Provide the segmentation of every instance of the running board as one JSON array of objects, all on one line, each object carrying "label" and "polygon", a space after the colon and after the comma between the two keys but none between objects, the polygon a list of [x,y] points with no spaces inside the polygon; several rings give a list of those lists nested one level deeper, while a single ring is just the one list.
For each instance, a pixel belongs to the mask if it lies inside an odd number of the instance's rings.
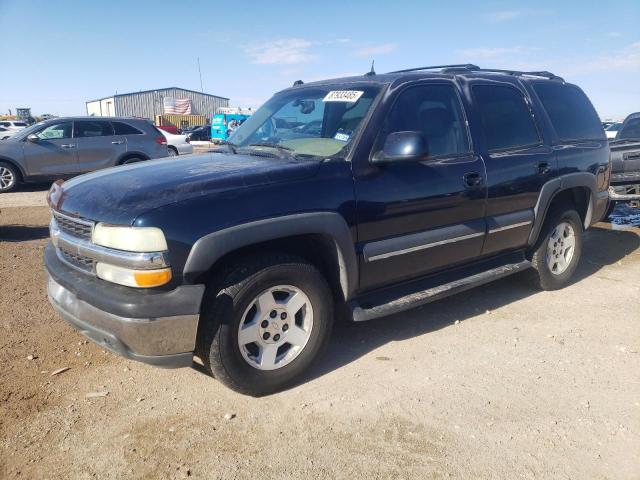
[{"label": "running board", "polygon": [[357,322],[365,321],[390,315],[414,308],[467,290],[530,268],[532,263],[526,259],[515,263],[509,263],[445,283],[392,298],[384,299],[384,295],[377,295],[379,301],[381,296],[386,302],[362,307],[357,303],[351,303],[352,319]]}]

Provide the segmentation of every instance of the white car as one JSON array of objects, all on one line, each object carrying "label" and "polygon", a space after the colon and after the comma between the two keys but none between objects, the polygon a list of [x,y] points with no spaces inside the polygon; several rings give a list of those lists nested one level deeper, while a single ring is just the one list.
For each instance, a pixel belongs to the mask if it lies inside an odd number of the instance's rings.
[{"label": "white car", "polygon": [[185,155],[194,153],[194,147],[190,144],[188,139],[186,135],[175,135],[161,129],[158,129],[167,140],[167,144],[169,156]]},{"label": "white car", "polygon": [[0,122],[0,126],[7,130],[0,133],[0,138],[4,139],[9,137],[23,129],[29,125],[23,121],[5,120],[1,120]]}]

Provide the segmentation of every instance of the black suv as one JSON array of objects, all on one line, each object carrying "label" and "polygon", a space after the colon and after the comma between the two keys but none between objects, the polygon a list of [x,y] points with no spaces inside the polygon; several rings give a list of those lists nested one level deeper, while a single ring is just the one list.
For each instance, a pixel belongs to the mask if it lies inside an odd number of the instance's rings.
[{"label": "black suv", "polygon": [[65,319],[95,342],[126,357],[164,367],[191,366],[194,352],[214,376],[236,391],[256,395],[271,393],[295,383],[327,346],[335,316],[345,313],[356,322],[387,316],[525,269],[537,287],[550,290],[566,286],[580,261],[583,231],[602,217],[608,207],[609,148],[597,114],[581,89],[550,73],[485,70],[469,64],[416,69],[295,85],[277,94],[248,119],[218,151],[192,157],[189,162],[173,159],[127,166],[54,184],[48,197],[52,209],[51,240],[45,252],[50,302]]}]

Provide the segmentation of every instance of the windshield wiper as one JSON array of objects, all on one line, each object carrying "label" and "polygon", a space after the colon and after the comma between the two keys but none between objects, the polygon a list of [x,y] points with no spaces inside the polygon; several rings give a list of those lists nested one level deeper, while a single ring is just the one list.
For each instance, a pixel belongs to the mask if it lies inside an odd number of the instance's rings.
[{"label": "windshield wiper", "polygon": [[248,147],[264,147],[273,148],[284,154],[285,156],[296,159],[296,156],[293,149],[276,143],[264,142],[260,142],[258,143],[253,143],[248,145]]}]

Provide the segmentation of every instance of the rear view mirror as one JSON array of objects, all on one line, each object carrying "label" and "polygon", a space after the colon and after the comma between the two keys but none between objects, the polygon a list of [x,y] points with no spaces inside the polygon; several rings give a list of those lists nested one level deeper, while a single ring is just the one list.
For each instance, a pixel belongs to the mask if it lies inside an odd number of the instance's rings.
[{"label": "rear view mirror", "polygon": [[426,139],[422,133],[415,131],[402,131],[389,134],[386,139],[382,150],[375,153],[372,159],[372,163],[380,164],[385,163],[401,161],[417,161],[424,160],[428,154],[428,148]]},{"label": "rear view mirror", "polygon": [[39,137],[35,134],[31,134],[27,136],[26,140],[30,142],[35,142],[39,141]]}]

